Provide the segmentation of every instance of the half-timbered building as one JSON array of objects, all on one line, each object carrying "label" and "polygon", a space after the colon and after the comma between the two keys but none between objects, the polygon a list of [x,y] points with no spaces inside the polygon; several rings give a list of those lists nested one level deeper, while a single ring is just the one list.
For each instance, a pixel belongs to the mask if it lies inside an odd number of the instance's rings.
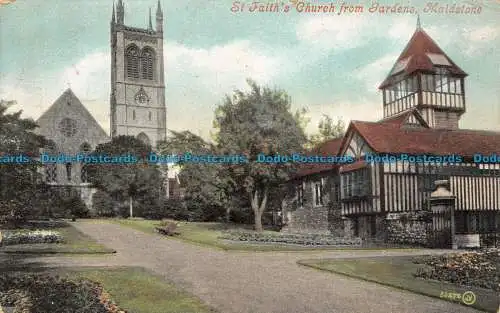
[{"label": "half-timbered building", "polygon": [[[478,155],[489,156],[500,155],[500,132],[459,129],[459,120],[466,111],[465,82],[467,75],[436,43],[418,24],[416,30],[387,77],[379,87],[383,96],[383,119],[377,122],[351,121],[344,137],[327,141],[312,151],[312,155],[326,155],[351,156],[355,162],[347,164],[304,164],[291,183],[293,197],[289,199],[284,211],[285,231],[332,232],[367,238],[388,239],[388,221],[398,220],[413,213],[429,211],[429,194],[435,190],[434,181],[447,179],[449,189],[456,198],[454,205],[456,230],[457,234],[481,234],[482,245],[494,244],[500,232],[500,160],[478,160]],[[386,156],[386,160],[374,160],[367,157],[372,156]]]}]

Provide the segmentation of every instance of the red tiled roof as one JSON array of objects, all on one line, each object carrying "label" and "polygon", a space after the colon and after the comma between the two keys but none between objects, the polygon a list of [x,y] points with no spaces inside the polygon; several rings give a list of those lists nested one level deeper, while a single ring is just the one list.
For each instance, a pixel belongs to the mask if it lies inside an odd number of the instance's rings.
[{"label": "red tiled roof", "polygon": [[395,153],[448,155],[453,154],[465,157],[470,157],[477,153],[486,155],[500,153],[500,132],[495,132],[457,129],[457,130],[432,129],[428,128],[405,128],[395,123],[352,121],[351,126],[358,131],[372,149],[378,153]]},{"label": "red tiled roof", "polygon": [[[342,137],[329,140],[321,144],[317,147],[306,153],[306,155],[313,156],[313,155],[328,156],[337,156],[343,139]],[[313,163],[308,163],[300,166],[298,171],[295,176],[298,177],[315,174],[317,173],[334,169],[338,164]]]},{"label": "red tiled roof", "polygon": [[[398,58],[394,66],[399,62],[408,58],[410,58],[404,69],[406,74],[410,74],[418,70],[429,71],[433,71],[435,68],[431,60],[428,56],[427,53],[442,55],[446,58],[451,65],[449,68],[451,73],[460,76],[467,76],[467,74],[451,60],[430,36],[421,28],[417,28],[415,32],[403,51]],[[389,79],[394,73],[391,72],[380,86],[380,90],[389,84]]]},{"label": "red tiled roof", "polygon": [[400,114],[396,115],[383,119],[377,122],[392,123],[400,125],[405,122],[409,115],[412,114],[413,111],[409,110],[411,111],[406,111]]},{"label": "red tiled roof", "polygon": [[367,162],[364,160],[359,160],[353,163],[349,164],[347,164],[342,166],[340,172],[343,172],[341,173],[357,170],[363,168],[367,166]]}]

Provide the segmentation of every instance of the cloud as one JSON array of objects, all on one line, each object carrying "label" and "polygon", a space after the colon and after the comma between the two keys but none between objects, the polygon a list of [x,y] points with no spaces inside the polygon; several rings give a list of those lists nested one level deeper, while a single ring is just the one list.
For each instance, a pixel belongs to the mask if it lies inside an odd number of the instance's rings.
[{"label": "cloud", "polygon": [[[189,128],[196,133],[207,136],[213,119],[213,108],[207,107],[207,103],[215,106],[224,96],[236,89],[246,89],[246,78],[251,78],[262,84],[267,84],[286,67],[284,61],[278,53],[273,54],[260,49],[247,40],[243,40],[205,48],[193,48],[174,42],[165,43],[164,48],[167,107],[168,111],[167,122],[168,127],[177,130]],[[56,72],[40,74],[32,73],[18,77],[1,77],[0,99],[17,100],[16,110],[23,109],[25,114],[36,119],[70,86],[77,96],[106,131],[109,131],[110,54],[109,50],[94,52]]]},{"label": "cloud", "polygon": [[382,106],[381,102],[376,100],[376,96],[375,99],[363,98],[358,101],[352,101],[348,99],[341,99],[336,101],[333,103],[313,105],[308,107],[308,117],[310,117],[310,122],[306,129],[307,133],[312,134],[317,133],[318,129],[318,125],[324,114],[328,115],[333,118],[334,121],[339,120],[344,121],[347,127],[352,120],[372,121],[376,121],[382,118],[383,114]]},{"label": "cloud", "polygon": [[377,90],[379,86],[386,77],[399,56],[399,53],[389,53],[362,67],[356,71],[354,77],[361,81],[366,83],[367,90]]},{"label": "cloud", "polygon": [[210,93],[219,97],[235,89],[244,88],[246,84],[246,78],[251,78],[263,83],[268,83],[279,71],[280,58],[268,55],[252,45],[251,41],[243,40],[204,49],[191,48],[178,43],[167,44],[164,49],[165,53],[166,75],[169,81],[173,83],[178,93],[182,89],[187,92],[195,88],[201,88]]},{"label": "cloud", "polygon": [[463,33],[463,37],[464,51],[466,55],[471,56],[477,56],[485,52],[485,50],[490,50],[492,54],[497,48],[494,43],[498,43],[496,39],[500,36],[500,27],[491,26],[490,24],[485,26],[480,26],[472,27],[468,29]]},{"label": "cloud", "polygon": [[301,20],[297,26],[296,33],[297,39],[302,42],[310,45],[316,48],[328,50],[345,50],[354,48],[362,45],[369,34],[366,34],[363,30],[370,26],[368,19],[358,16],[339,15],[331,16],[319,15],[317,16],[309,16]]}]

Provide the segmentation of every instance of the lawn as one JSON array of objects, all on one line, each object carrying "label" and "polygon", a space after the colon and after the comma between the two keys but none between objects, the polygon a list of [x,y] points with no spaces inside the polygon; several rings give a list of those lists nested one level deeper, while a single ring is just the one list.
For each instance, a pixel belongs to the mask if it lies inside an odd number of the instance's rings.
[{"label": "lawn", "polygon": [[[64,243],[27,244],[23,244],[3,246],[0,247],[0,252],[9,253],[32,254],[96,254],[113,253],[117,251],[108,248],[103,245],[97,243],[92,239],[79,231],[68,223],[64,223],[54,228],[50,228],[50,230],[59,232],[64,237]],[[40,222],[41,228],[43,228],[43,222]]]},{"label": "lawn", "polygon": [[[99,283],[114,302],[120,309],[135,313],[203,313],[216,312],[215,310],[207,306],[196,297],[179,289],[174,285],[142,268],[138,267],[102,267],[96,268],[82,267],[62,268],[42,269],[35,267],[24,268],[21,273],[17,268],[3,268],[2,270],[14,275],[18,275],[19,279],[33,273],[40,275],[56,275],[67,278],[73,281],[84,279]],[[64,310],[64,307],[58,307],[59,311]],[[81,312],[89,312],[89,310],[84,310]]]},{"label": "lawn", "polygon": [[[472,291],[476,296],[476,301],[472,306],[477,309],[488,312],[497,312],[499,304],[499,299],[496,291],[474,287],[459,286],[449,283],[420,279],[413,276],[422,265],[413,263],[414,257],[379,257],[377,258],[371,258],[332,260],[327,259],[319,260],[308,260],[298,261],[299,264],[322,270],[328,271],[393,287],[432,297],[443,298],[445,293],[462,294],[468,291]],[[460,300],[446,300],[449,301],[460,302]]]},{"label": "lawn", "polygon": [[[165,237],[171,239],[182,240],[201,245],[213,247],[225,250],[262,251],[308,251],[312,250],[316,251],[327,250],[380,250],[372,248],[346,247],[316,247],[292,245],[268,244],[256,244],[233,242],[226,241],[219,238],[225,230],[245,230],[252,229],[252,225],[247,225],[203,222],[205,223],[189,222],[179,222],[178,230],[180,234],[174,237]],[[159,221],[139,219],[110,219],[109,221],[144,232],[152,234],[157,234],[154,227],[158,225]],[[265,232],[276,233],[275,231],[264,230]],[[407,250],[414,250],[412,249],[404,249]]]},{"label": "lawn", "polygon": [[121,267],[119,268],[75,268],[67,270],[66,275],[73,278],[84,278],[101,283],[103,287],[111,296],[118,306],[128,312],[139,313],[200,313],[217,312],[208,307],[197,298],[179,289],[172,284],[142,268],[130,267]]}]

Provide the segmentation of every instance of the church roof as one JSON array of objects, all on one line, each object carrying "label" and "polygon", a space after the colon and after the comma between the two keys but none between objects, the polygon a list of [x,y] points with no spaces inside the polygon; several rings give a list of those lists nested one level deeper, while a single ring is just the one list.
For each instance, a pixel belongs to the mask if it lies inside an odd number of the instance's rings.
[{"label": "church roof", "polygon": [[86,121],[91,123],[94,128],[98,130],[98,135],[103,137],[107,137],[108,135],[99,124],[92,115],[85,107],[69,87],[36,121],[38,125],[44,125],[48,124],[51,119],[55,116],[60,115],[60,113],[68,110],[68,104],[71,108],[71,111],[79,114],[81,119],[85,119]]},{"label": "church roof", "polygon": [[464,77],[468,75],[451,60],[448,56],[426,32],[418,25],[413,35],[396,61],[387,77],[379,87],[381,89],[386,87],[391,84],[391,78],[401,73],[404,73],[408,75],[416,71],[435,71],[437,67],[445,67],[449,69],[451,74]]}]

